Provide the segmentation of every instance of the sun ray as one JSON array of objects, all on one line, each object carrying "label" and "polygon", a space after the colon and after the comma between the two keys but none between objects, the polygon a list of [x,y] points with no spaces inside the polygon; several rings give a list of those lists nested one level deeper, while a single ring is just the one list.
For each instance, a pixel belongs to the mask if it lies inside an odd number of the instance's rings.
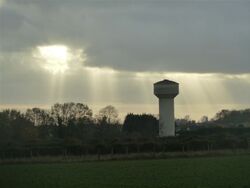
[{"label": "sun ray", "polygon": [[84,67],[84,70],[88,72],[87,73],[90,79],[91,91],[91,101],[95,102],[99,101],[108,101],[113,102],[117,100],[117,86],[116,88],[117,82],[116,84],[117,79],[116,76],[118,72],[113,70],[114,69],[106,68],[88,67]]},{"label": "sun ray", "polygon": [[180,83],[180,95],[176,99],[176,113],[177,117],[183,117],[190,114],[191,118],[198,119],[203,115],[209,114],[212,117],[216,111],[217,111],[228,106],[230,102],[233,102],[233,99],[229,93],[225,83],[225,79],[219,74],[209,74],[187,73],[166,73],[144,72],[135,73],[136,80],[142,84],[141,88],[144,92],[143,91],[142,97],[144,98],[145,102],[149,100],[154,101],[155,105],[157,101],[153,99],[153,93],[152,96],[146,96],[151,92],[147,87],[149,82],[151,89],[153,83],[159,80],[166,79],[174,80]]},{"label": "sun ray", "polygon": [[50,79],[50,83],[48,83],[48,93],[51,103],[63,101],[65,97],[65,84],[64,82],[67,76],[71,75],[76,72],[81,68],[83,63],[87,60],[87,56],[84,49],[73,49],[65,45],[46,45],[42,46],[37,46],[35,50],[34,50],[32,54],[35,59],[37,64],[41,68],[49,73]]}]

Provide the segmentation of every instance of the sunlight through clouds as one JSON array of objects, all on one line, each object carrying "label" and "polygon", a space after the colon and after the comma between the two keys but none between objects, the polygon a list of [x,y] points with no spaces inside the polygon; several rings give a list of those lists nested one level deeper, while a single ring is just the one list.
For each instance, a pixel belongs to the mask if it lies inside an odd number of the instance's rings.
[{"label": "sunlight through clouds", "polygon": [[54,45],[52,46],[45,46],[37,47],[40,58],[44,60],[44,63],[43,68],[44,68],[54,74],[61,73],[63,73],[69,68],[68,65],[69,56],[68,49],[66,46],[60,45]]},{"label": "sunlight through clouds", "polygon": [[49,90],[48,88],[49,97],[50,100],[58,102],[63,102],[64,100],[65,80],[69,73],[73,72],[80,68],[82,68],[82,64],[84,64],[87,58],[87,56],[84,51],[83,49],[72,49],[69,47],[65,45],[47,45],[42,46],[37,46],[35,50],[34,49],[32,54],[35,59],[37,63],[42,69],[47,71],[48,72],[52,74],[48,75],[50,78],[50,83],[48,83]]},{"label": "sunlight through clouds", "polygon": [[155,102],[157,100],[153,95],[149,96],[152,92],[152,86],[154,82],[164,79],[168,79],[177,81],[180,85],[180,93],[176,99],[176,111],[177,117],[183,117],[188,114],[194,119],[198,119],[203,115],[207,114],[211,117],[217,111],[224,108],[238,108],[234,105],[237,103],[236,99],[231,96],[231,88],[228,88],[226,83],[230,77],[232,80],[237,79],[242,82],[249,83],[250,77],[248,74],[242,75],[211,74],[185,73],[166,73],[144,72],[139,72],[134,74],[136,81],[140,82],[142,86],[141,90],[143,90],[144,95],[140,96],[145,100],[145,105],[148,101]]},{"label": "sunlight through clouds", "polygon": [[176,117],[183,117],[188,114],[191,118],[198,119],[203,115],[213,116],[220,109],[236,109],[249,108],[250,100],[249,34],[250,28],[249,20],[250,14],[248,3],[236,2],[221,2],[213,1],[187,3],[182,0],[177,2],[163,1],[159,3],[139,2],[134,3],[131,1],[111,3],[100,3],[89,1],[78,1],[40,0],[0,0],[0,82],[1,86],[0,93],[1,104],[5,106],[11,105],[22,106],[41,104],[49,106],[57,102],[81,102],[97,106],[114,105],[122,115],[130,112],[158,114],[158,100],[153,93],[153,83],[163,79],[169,79],[180,83],[180,93],[176,99]]},{"label": "sunlight through clouds", "polygon": [[72,68],[77,65],[76,64],[81,62],[85,62],[87,58],[86,55],[83,50],[73,50],[68,47],[64,45],[51,45],[47,46],[38,46],[34,52],[33,53],[33,57],[37,59],[39,63],[42,67],[43,68],[53,74],[58,74],[58,73],[62,74],[66,72],[68,69]]},{"label": "sunlight through clouds", "polygon": [[0,0],[0,8],[5,2],[5,0]]},{"label": "sunlight through clouds", "polygon": [[110,68],[85,67],[83,69],[85,70],[90,79],[91,91],[91,97],[92,95],[91,101],[105,101],[107,100],[112,101],[117,100],[117,91],[116,84],[117,78],[116,76],[120,73]]}]

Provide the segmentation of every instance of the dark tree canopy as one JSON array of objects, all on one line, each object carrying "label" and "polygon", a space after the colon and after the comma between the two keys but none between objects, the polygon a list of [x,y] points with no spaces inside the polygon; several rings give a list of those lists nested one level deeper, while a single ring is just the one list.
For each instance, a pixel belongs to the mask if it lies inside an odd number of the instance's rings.
[{"label": "dark tree canopy", "polygon": [[234,127],[241,126],[249,123],[250,121],[250,109],[245,109],[247,110],[231,110],[233,111],[226,110],[222,110],[215,115],[214,121],[219,123],[225,126],[229,126]]},{"label": "dark tree canopy", "polygon": [[145,114],[140,115],[134,114],[130,113],[132,114],[128,114],[125,118],[123,126],[123,131],[127,133],[138,133],[143,135],[152,136],[157,136],[159,131],[158,120],[153,115]]},{"label": "dark tree canopy", "polygon": [[108,153],[148,152],[163,151],[203,150],[222,149],[249,148],[250,142],[250,125],[250,109],[236,111],[222,110],[216,114],[216,118],[209,120],[205,115],[199,123],[192,121],[188,115],[183,119],[176,119],[176,132],[178,136],[171,138],[158,138],[158,119],[154,116],[150,114],[128,114],[125,118],[124,123],[120,124],[118,120],[118,111],[112,106],[107,106],[101,109],[97,115],[93,117],[92,111],[87,105],[79,103],[67,103],[61,104],[57,103],[49,110],[37,108],[28,109],[25,113],[15,110],[4,110],[0,112],[0,157],[19,157],[32,156],[35,152],[38,155],[64,155],[68,154],[79,155],[91,153],[93,154]]}]

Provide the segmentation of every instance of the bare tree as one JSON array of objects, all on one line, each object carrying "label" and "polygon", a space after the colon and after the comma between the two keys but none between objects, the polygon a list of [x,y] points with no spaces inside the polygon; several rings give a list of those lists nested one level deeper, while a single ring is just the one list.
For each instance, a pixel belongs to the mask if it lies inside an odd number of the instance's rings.
[{"label": "bare tree", "polygon": [[30,120],[35,126],[45,125],[49,125],[53,124],[53,119],[50,114],[50,112],[43,109],[37,108],[33,108],[31,109],[27,109],[26,113],[25,115],[26,119]]},{"label": "bare tree", "polygon": [[68,103],[60,104],[58,103],[53,105],[51,111],[52,115],[55,120],[57,125],[68,125],[69,121],[80,120],[78,119],[87,118],[92,118],[92,111],[87,105],[80,103]]},{"label": "bare tree", "polygon": [[110,124],[114,124],[119,122],[118,116],[118,112],[116,108],[110,105],[107,106],[101,109],[100,110],[97,116],[97,119],[100,121],[105,121]]},{"label": "bare tree", "polygon": [[204,115],[204,116],[201,117],[200,121],[201,123],[205,123],[209,121],[208,117]]}]

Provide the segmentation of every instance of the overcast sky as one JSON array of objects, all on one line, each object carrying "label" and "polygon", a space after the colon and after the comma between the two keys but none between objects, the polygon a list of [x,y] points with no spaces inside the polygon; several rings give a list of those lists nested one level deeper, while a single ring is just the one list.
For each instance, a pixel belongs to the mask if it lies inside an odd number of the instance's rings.
[{"label": "overcast sky", "polygon": [[[158,114],[157,98],[153,94],[152,83],[162,79],[172,79],[180,83],[180,94],[176,99],[176,111],[177,117],[182,117],[187,114],[196,119],[205,114],[212,116],[216,111],[224,108],[235,109],[250,107],[250,0],[177,0],[173,1],[163,0],[109,0],[105,1],[85,0],[0,0],[0,108],[7,108],[11,107],[20,108],[35,106],[47,107],[56,102],[81,102],[89,104],[94,110],[109,104],[116,106],[120,112],[122,116],[128,112],[140,113],[144,112]],[[60,54],[55,57],[52,53]]]}]

